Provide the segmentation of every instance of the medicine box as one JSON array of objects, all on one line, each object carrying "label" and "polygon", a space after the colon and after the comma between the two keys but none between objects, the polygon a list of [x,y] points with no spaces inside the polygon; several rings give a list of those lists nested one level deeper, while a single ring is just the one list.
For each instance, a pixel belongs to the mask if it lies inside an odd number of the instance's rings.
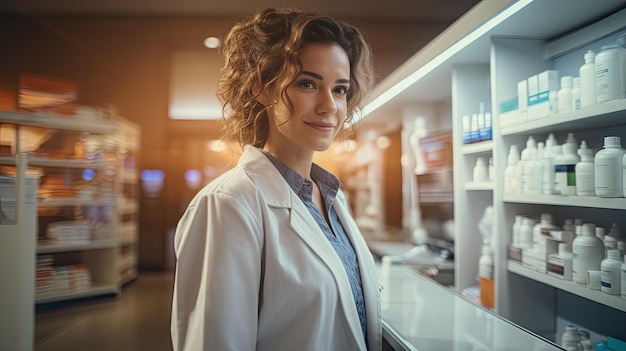
[{"label": "medicine box", "polygon": [[548,255],[545,251],[532,248],[533,249],[522,249],[522,265],[525,267],[538,272],[546,274],[547,272],[547,257]]},{"label": "medicine box", "polygon": [[528,120],[531,120],[548,117],[552,113],[556,113],[556,98],[560,87],[558,70],[548,70],[532,76],[528,79]]},{"label": "medicine box", "polygon": [[520,111],[519,102],[519,98],[516,97],[505,101],[501,102],[499,108],[499,115],[500,127],[506,127],[520,124],[526,122],[527,118],[526,111]]}]

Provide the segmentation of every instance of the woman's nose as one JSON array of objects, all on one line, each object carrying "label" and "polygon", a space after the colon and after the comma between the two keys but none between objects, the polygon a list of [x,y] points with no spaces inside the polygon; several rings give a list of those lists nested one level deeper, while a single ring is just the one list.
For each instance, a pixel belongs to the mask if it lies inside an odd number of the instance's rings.
[{"label": "woman's nose", "polygon": [[337,105],[334,96],[331,92],[320,92],[318,99],[316,108],[316,112],[320,114],[332,114],[336,113],[337,109]]}]

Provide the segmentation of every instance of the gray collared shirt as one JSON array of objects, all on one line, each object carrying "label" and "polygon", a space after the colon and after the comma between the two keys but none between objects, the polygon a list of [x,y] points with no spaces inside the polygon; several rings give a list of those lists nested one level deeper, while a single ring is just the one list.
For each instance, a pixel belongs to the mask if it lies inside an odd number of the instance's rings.
[{"label": "gray collared shirt", "polygon": [[366,340],[366,312],[358,260],[354,249],[334,209],[333,204],[340,186],[339,179],[316,164],[312,164],[311,175],[312,180],[316,182],[320,190],[330,224],[326,220],[323,213],[317,208],[312,199],[313,183],[273,156],[262,150],[263,152],[274,165],[284,178],[292,189],[303,202],[335,250],[342,262],[350,282],[351,288],[363,333]]}]

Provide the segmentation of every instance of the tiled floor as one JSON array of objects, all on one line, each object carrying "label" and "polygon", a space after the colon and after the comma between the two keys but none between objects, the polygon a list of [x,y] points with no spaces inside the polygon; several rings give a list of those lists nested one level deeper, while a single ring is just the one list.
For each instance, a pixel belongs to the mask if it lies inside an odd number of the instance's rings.
[{"label": "tiled floor", "polygon": [[35,351],[79,350],[94,351],[172,351],[169,328],[173,280],[173,274],[169,272],[148,272],[140,274],[137,280],[124,287],[120,295],[104,297],[46,306],[37,307],[35,326]]}]

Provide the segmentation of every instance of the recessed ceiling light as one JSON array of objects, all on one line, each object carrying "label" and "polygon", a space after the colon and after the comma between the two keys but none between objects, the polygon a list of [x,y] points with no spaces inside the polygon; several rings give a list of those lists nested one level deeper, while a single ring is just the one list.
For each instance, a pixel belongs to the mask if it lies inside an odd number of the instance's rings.
[{"label": "recessed ceiling light", "polygon": [[215,37],[207,37],[204,42],[204,45],[208,48],[217,48],[221,45],[221,41],[219,38]]}]

